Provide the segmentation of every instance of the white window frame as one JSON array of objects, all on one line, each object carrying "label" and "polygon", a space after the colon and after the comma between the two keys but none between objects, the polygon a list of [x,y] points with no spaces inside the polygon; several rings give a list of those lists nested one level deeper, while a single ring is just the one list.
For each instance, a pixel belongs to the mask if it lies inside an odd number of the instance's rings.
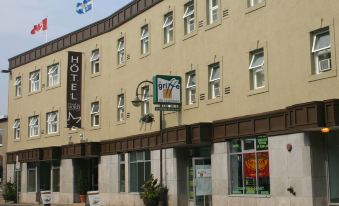
[{"label": "white window frame", "polygon": [[[221,95],[220,87],[221,81],[221,76],[220,78],[221,73],[220,64],[218,63],[214,64],[209,66],[209,81],[210,95],[210,99],[214,99],[220,97]],[[219,76],[216,78],[213,77],[214,75],[215,70],[219,69]]]},{"label": "white window frame", "polygon": [[[315,74],[318,74],[329,71],[332,69],[331,52],[331,38],[329,29],[327,29],[316,33],[314,33],[313,38],[312,52],[314,61],[314,64]],[[315,49],[316,45],[319,39],[319,36],[324,34],[327,33],[328,33],[329,43],[330,44],[326,46],[321,48]],[[322,69],[320,65],[320,62],[324,62],[326,63],[328,67]],[[326,55],[330,57],[320,60],[321,57]]]},{"label": "white window frame", "polygon": [[142,87],[142,115],[145,115],[150,113],[150,103],[149,86],[144,86],[146,87]]},{"label": "white window frame", "polygon": [[[122,193],[126,192],[126,165],[127,163],[125,153],[120,153],[122,154],[118,154],[119,158],[119,172],[118,170],[119,178],[119,192]],[[124,169],[124,176],[122,176],[121,167],[125,168]],[[122,185],[122,178],[124,182],[123,188]],[[123,156],[123,161],[122,159]]]},{"label": "white window frame", "polygon": [[[194,71],[187,73],[187,82],[186,87],[187,103],[188,105],[195,104],[197,102],[196,97],[196,72]],[[192,81],[193,78],[195,78],[195,82]]]},{"label": "white window frame", "polygon": [[99,49],[95,49],[94,51],[93,49],[90,60],[91,64],[91,74],[95,74],[100,72],[100,51]]},{"label": "white window frame", "polygon": [[[214,0],[208,0],[208,13],[209,11],[208,15],[209,19],[208,20],[209,24],[213,24],[215,22],[219,19],[219,0],[215,0],[216,3],[216,5],[213,5],[213,2]],[[216,18],[213,17],[216,16]]]},{"label": "white window frame", "polygon": [[59,69],[59,64],[55,64],[47,67],[48,79],[48,87],[51,87],[59,85],[59,81],[60,77],[59,79],[60,74]]},{"label": "white window frame", "polygon": [[164,22],[163,26],[164,32],[164,44],[169,44],[167,43],[173,42],[174,38],[174,16],[172,11],[164,15]]},{"label": "white window frame", "polygon": [[21,96],[22,80],[21,76],[18,76],[18,78],[17,76],[14,84],[15,88],[15,95],[16,97]]},{"label": "white window frame", "polygon": [[[251,77],[253,85],[252,84],[253,89],[259,89],[265,87],[265,73],[264,69],[265,59],[265,55],[263,50],[258,50],[260,51],[254,52],[251,55],[251,60],[249,68],[251,75]],[[258,55],[261,55],[262,53],[262,62],[258,65],[253,65],[254,62]],[[260,72],[264,77],[264,79],[261,86],[259,86],[259,83],[257,77]]]},{"label": "white window frame", "polygon": [[20,119],[15,119],[12,127],[14,130],[14,139],[16,140],[20,139]]},{"label": "white window frame", "polygon": [[91,125],[92,127],[96,127],[100,125],[100,105],[98,101],[91,103],[91,113],[90,111],[91,117]]},{"label": "white window frame", "polygon": [[51,134],[58,133],[59,129],[59,116],[58,112],[49,112],[51,113],[47,113],[47,134]]},{"label": "white window frame", "polygon": [[29,137],[34,137],[39,136],[39,116],[37,115],[35,116],[33,116],[29,117]]},{"label": "white window frame", "polygon": [[30,83],[30,92],[36,92],[40,90],[40,70],[35,71],[30,73],[30,79],[29,77]]},{"label": "white window frame", "polygon": [[123,37],[119,39],[118,40],[117,54],[118,58],[118,64],[120,65],[125,63],[125,38]]},{"label": "white window frame", "polygon": [[148,24],[147,24],[142,27],[141,28],[141,35],[140,39],[141,43],[141,54],[143,55],[149,53],[149,28]]},{"label": "white window frame", "polygon": [[184,5],[185,11],[184,15],[183,15],[185,30],[185,35],[189,34],[195,30],[195,13],[194,0],[191,1]]},{"label": "white window frame", "polygon": [[266,0],[248,0],[248,7],[252,7],[265,1]]},{"label": "white window frame", "polygon": [[[27,167],[27,191],[30,192],[36,192],[37,190],[37,167],[36,164],[33,168],[32,166]],[[33,191],[29,191],[29,185],[32,181],[31,179],[30,181],[29,175],[29,171],[34,171],[35,176],[34,185],[35,186]]]},{"label": "white window frame", "polygon": [[120,94],[119,96],[118,94],[117,115],[117,121],[121,122],[125,120],[125,101],[124,103],[125,99],[124,94]]}]

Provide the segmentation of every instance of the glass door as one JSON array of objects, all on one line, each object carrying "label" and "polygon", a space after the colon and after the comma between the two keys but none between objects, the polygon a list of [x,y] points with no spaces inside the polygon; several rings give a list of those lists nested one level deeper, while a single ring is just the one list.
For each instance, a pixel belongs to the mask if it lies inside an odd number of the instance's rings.
[{"label": "glass door", "polygon": [[194,200],[195,206],[212,206],[212,178],[211,163],[211,159],[209,158],[203,157],[199,157],[197,158],[193,158],[193,174],[194,196]]}]

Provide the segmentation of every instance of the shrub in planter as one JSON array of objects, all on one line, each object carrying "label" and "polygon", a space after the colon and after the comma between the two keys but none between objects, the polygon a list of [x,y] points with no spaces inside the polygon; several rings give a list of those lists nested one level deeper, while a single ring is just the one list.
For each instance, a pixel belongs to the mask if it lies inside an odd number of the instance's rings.
[{"label": "shrub in planter", "polygon": [[144,183],[142,187],[142,191],[139,193],[140,197],[143,201],[145,205],[146,206],[157,206],[159,202],[159,200],[162,200],[163,202],[164,197],[167,193],[168,189],[167,188],[162,186],[158,183],[158,179],[155,179],[153,175],[154,174],[151,174],[149,179]]},{"label": "shrub in planter", "polygon": [[3,192],[3,196],[6,201],[14,201],[15,203],[16,199],[16,185],[14,183],[8,182],[4,185]]},{"label": "shrub in planter", "polygon": [[154,120],[154,115],[150,113],[149,113],[147,114],[146,114],[140,118],[140,122],[149,123],[153,122]]}]

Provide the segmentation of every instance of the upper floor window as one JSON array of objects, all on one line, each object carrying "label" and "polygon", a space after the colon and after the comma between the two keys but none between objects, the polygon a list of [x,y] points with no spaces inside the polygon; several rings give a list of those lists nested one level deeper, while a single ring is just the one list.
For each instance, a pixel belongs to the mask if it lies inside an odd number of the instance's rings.
[{"label": "upper floor window", "polygon": [[121,94],[119,95],[118,96],[117,114],[117,120],[120,121],[124,121],[125,117],[125,109],[124,94]]},{"label": "upper floor window", "polygon": [[17,76],[14,84],[15,88],[15,96],[21,96],[22,86],[22,81],[21,76],[18,76],[18,78]]},{"label": "upper floor window", "polygon": [[252,7],[262,2],[264,2],[264,0],[247,0],[248,2],[248,7]]},{"label": "upper floor window", "polygon": [[231,194],[244,195],[270,195],[270,180],[269,163],[268,140],[267,136],[260,136],[255,138],[237,139],[230,141],[230,162],[229,169],[230,167],[231,189]]},{"label": "upper floor window", "polygon": [[149,51],[149,34],[148,25],[146,25],[141,28],[141,39],[140,37],[141,43],[141,54],[144,55],[142,54],[147,54]]},{"label": "upper floor window", "polygon": [[119,64],[124,64],[125,60],[125,41],[124,37],[123,37],[119,39],[118,42],[117,54],[118,58],[118,64],[121,65]]},{"label": "upper floor window", "polygon": [[14,123],[12,128],[14,129],[14,138],[15,140],[20,139],[20,119],[15,119]]},{"label": "upper floor window", "polygon": [[99,49],[96,49],[92,51],[91,60],[90,58],[91,66],[91,73],[94,74],[99,73],[100,69],[100,62],[99,64],[100,56]]},{"label": "upper floor window", "polygon": [[219,13],[219,8],[218,1],[220,0],[207,0],[208,4],[208,24],[211,24],[218,20],[219,16],[218,11]]},{"label": "upper floor window", "polygon": [[36,116],[29,117],[29,137],[34,137],[39,135],[39,116],[36,115]]},{"label": "upper floor window", "polygon": [[332,67],[331,62],[331,48],[330,37],[330,33],[328,29],[321,31],[313,34],[313,43],[312,50],[314,66],[314,73],[317,74],[331,70]]},{"label": "upper floor window", "polygon": [[100,117],[99,102],[93,102],[91,105],[91,125],[92,127],[97,126],[99,126],[100,121]]},{"label": "upper floor window", "polygon": [[58,123],[58,112],[49,112],[51,113],[47,113],[47,132],[48,134],[57,133],[58,131],[59,126]]},{"label": "upper floor window", "polygon": [[259,89],[264,87],[265,86],[265,82],[264,63],[264,51],[261,49],[251,53],[251,60],[249,68],[250,72],[251,85],[251,89]]},{"label": "upper floor window", "polygon": [[195,71],[193,71],[186,74],[186,83],[187,81],[186,90],[186,101],[188,105],[196,103],[196,76]]},{"label": "upper floor window", "polygon": [[145,115],[150,113],[150,103],[149,88],[150,87],[146,86],[142,88],[142,114]]},{"label": "upper floor window", "polygon": [[209,98],[212,99],[219,97],[220,97],[220,67],[219,63],[216,63],[209,66]]},{"label": "upper floor window", "polygon": [[185,34],[188,34],[195,30],[195,16],[194,12],[195,12],[194,4],[194,0],[191,1],[184,5],[185,12],[183,17],[184,21],[184,28]]},{"label": "upper floor window", "polygon": [[167,13],[164,17],[164,22],[163,26],[164,32],[164,44],[168,44],[168,43],[172,42],[174,37],[173,36],[174,34],[173,29],[174,31],[173,22],[173,12],[171,12]]},{"label": "upper floor window", "polygon": [[31,72],[30,75],[30,80],[29,78],[30,84],[30,92],[35,92],[40,90],[40,70],[36,70],[38,71]]},{"label": "upper floor window", "polygon": [[59,83],[59,78],[60,80],[59,75],[60,77],[59,72],[59,64],[54,64],[56,65],[52,65],[48,67],[47,66],[48,76],[48,87],[50,87],[57,86]]}]

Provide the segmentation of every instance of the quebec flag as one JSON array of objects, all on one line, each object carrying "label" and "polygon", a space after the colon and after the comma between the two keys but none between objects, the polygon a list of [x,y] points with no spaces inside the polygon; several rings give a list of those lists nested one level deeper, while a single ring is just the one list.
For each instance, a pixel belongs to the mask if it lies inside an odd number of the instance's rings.
[{"label": "quebec flag", "polygon": [[76,12],[79,14],[84,14],[91,10],[93,7],[93,0],[83,0],[83,2],[81,3],[78,2],[76,5]]}]

